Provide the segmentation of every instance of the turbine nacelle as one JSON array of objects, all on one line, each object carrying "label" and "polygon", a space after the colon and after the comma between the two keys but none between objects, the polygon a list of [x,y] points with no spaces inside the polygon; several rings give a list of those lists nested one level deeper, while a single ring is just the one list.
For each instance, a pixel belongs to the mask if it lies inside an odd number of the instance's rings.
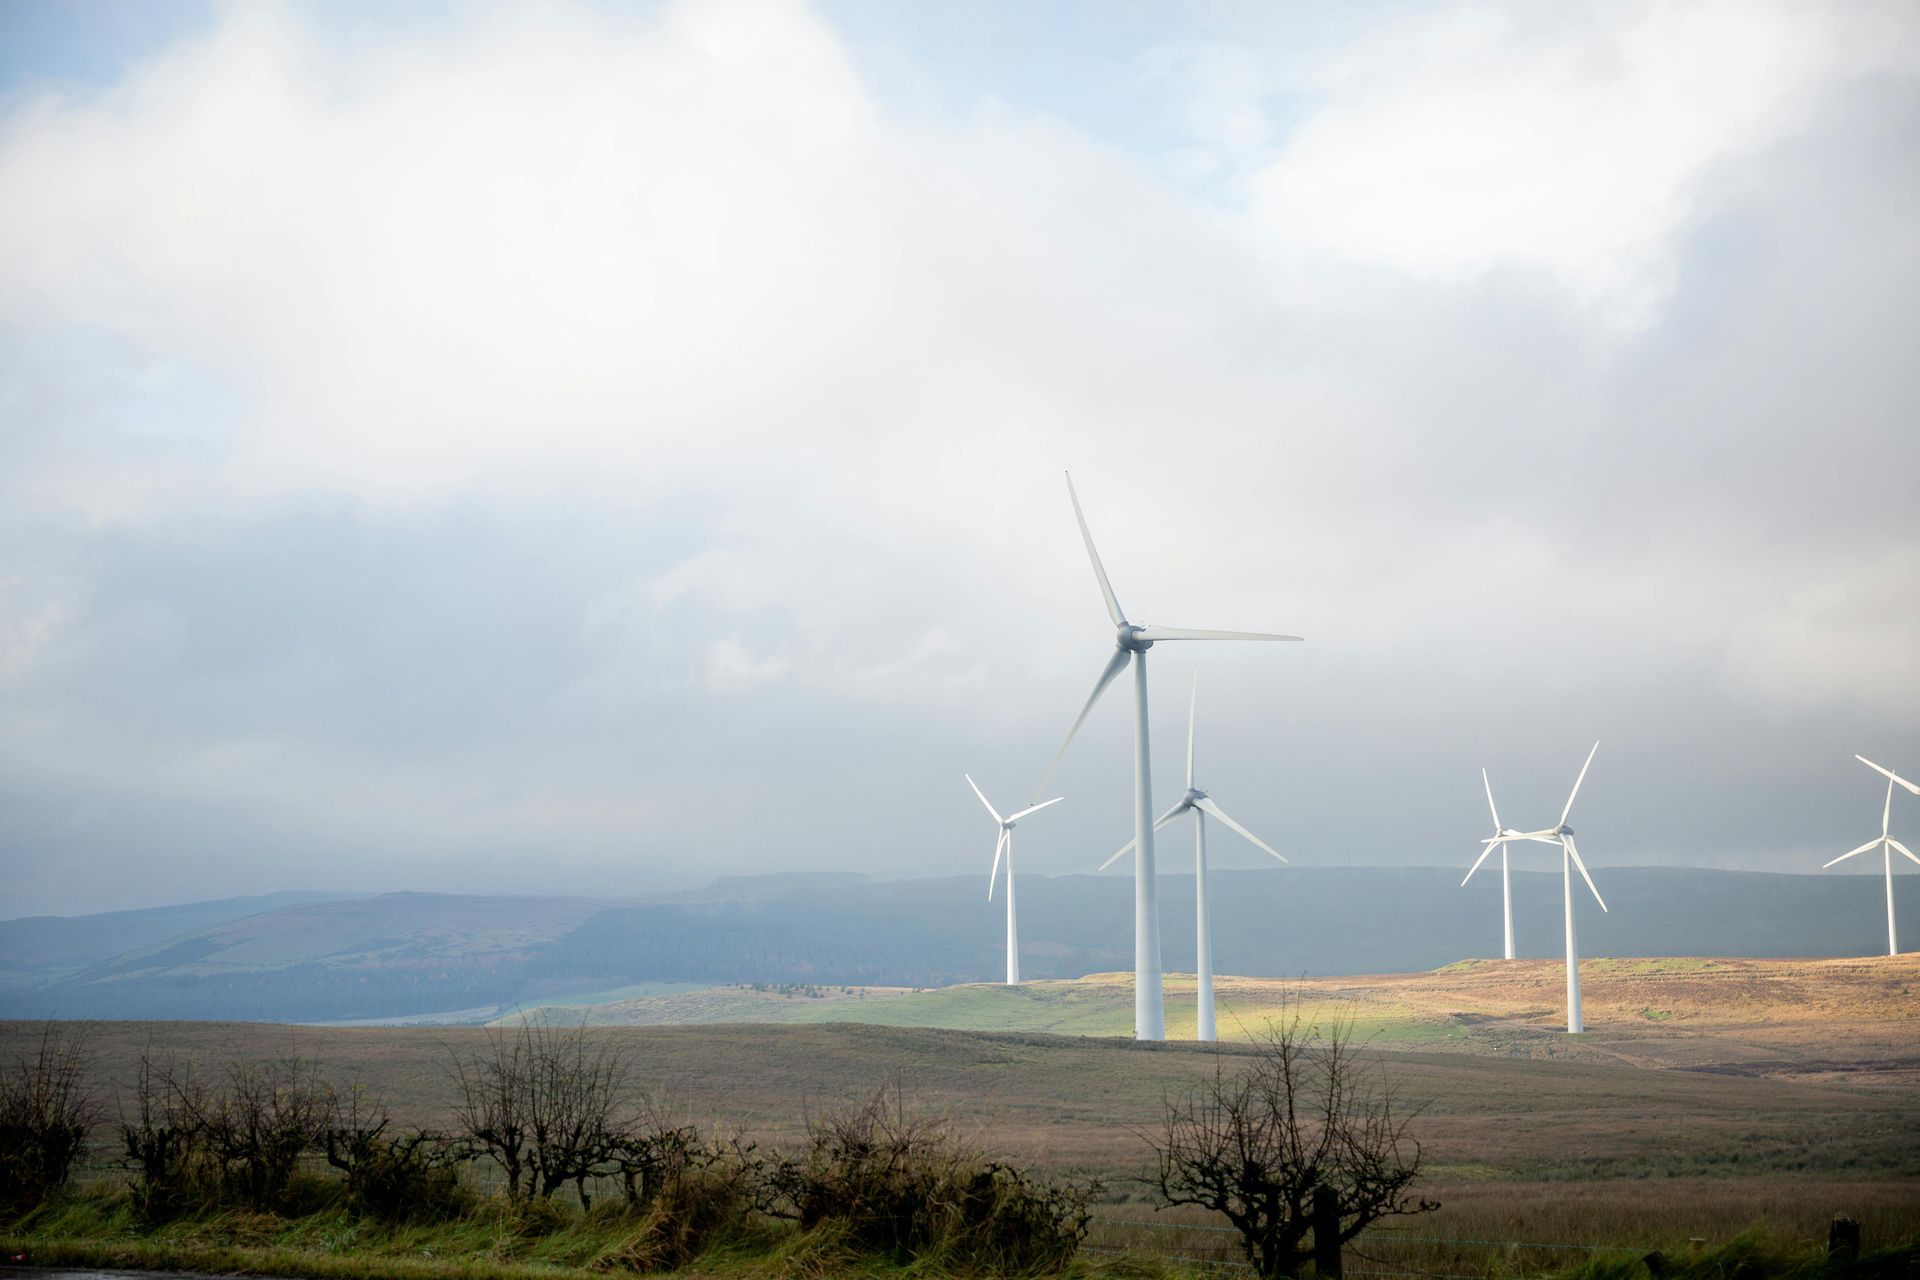
[{"label": "turbine nacelle", "polygon": [[1010,887],[1012,874],[1011,853],[1011,832],[1019,821],[1032,814],[1060,802],[1062,796],[1031,805],[1004,817],[993,807],[979,787],[968,775],[963,775],[971,788],[998,827],[993,865],[990,873],[988,897],[991,901],[1003,852],[1008,858]]},{"label": "turbine nacelle", "polygon": [[1182,799],[1182,806],[1190,808],[1197,807],[1199,802],[1208,798],[1208,792],[1191,786],[1185,793]]},{"label": "turbine nacelle", "polygon": [[[1146,661],[1147,650],[1160,640],[1233,640],[1278,641],[1299,640],[1298,636],[1178,627],[1136,625],[1130,622],[1118,601],[1096,549],[1069,475],[1067,485],[1075,519],[1114,633],[1116,643],[1081,710],[1069,728],[1034,793],[1036,800],[1100,697],[1130,664],[1134,669],[1134,841],[1138,846],[1135,870],[1135,1036],[1144,1040],[1164,1039],[1164,1021],[1158,916],[1154,875],[1152,833],[1157,825],[1151,815],[1150,750]],[[1246,831],[1220,813],[1212,800],[1201,796],[1192,807],[1196,814],[1203,811],[1246,836]],[[1188,787],[1192,788],[1192,717],[1190,712]],[[1262,843],[1262,848],[1285,860]]]}]

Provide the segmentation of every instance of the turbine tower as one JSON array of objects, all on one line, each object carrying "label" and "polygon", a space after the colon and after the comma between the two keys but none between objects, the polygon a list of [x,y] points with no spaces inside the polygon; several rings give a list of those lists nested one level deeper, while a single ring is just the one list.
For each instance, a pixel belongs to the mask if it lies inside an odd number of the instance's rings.
[{"label": "turbine tower", "polygon": [[1116,630],[1116,647],[1036,790],[1037,797],[1099,698],[1131,659],[1134,669],[1134,830],[1138,852],[1135,869],[1135,1038],[1158,1041],[1165,1038],[1152,824],[1146,656],[1153,644],[1162,640],[1230,640],[1295,641],[1297,636],[1137,625],[1127,621],[1108,580],[1080,508],[1069,474],[1067,484],[1076,519],[1110,618]]},{"label": "turbine tower", "polygon": [[1018,943],[1014,868],[1012,850],[1012,832],[1018,822],[1033,813],[1059,802],[1063,796],[1032,805],[1004,818],[997,812],[968,773],[963,776],[997,825],[998,831],[987,899],[991,903],[1003,850],[1008,868],[1006,903],[1006,985],[1019,984]]},{"label": "turbine tower", "polygon": [[1510,882],[1509,853],[1508,846],[1512,839],[1521,838],[1521,833],[1501,825],[1494,802],[1487,773],[1483,767],[1483,782],[1494,824],[1494,836],[1461,883],[1461,888],[1466,885],[1497,844],[1502,853],[1502,881],[1504,932],[1504,959],[1511,960],[1515,958],[1514,934]]},{"label": "turbine tower", "polygon": [[1608,910],[1578,854],[1573,838],[1574,831],[1567,823],[1575,798],[1599,745],[1596,741],[1580,772],[1558,823],[1554,828],[1525,832],[1499,828],[1495,836],[1483,841],[1490,851],[1495,844],[1504,845],[1517,839],[1549,844],[1559,844],[1562,849],[1563,888],[1567,982],[1567,1030],[1570,1035],[1584,1030],[1580,993],[1574,899],[1571,884],[1572,869],[1577,868],[1603,911]]},{"label": "turbine tower", "polygon": [[1825,864],[1823,869],[1877,847],[1883,849],[1887,907],[1888,951],[1889,956],[1898,955],[1891,858],[1892,851],[1896,849],[1909,859],[1920,864],[1920,859],[1904,845],[1890,836],[1890,811],[1893,788],[1896,783],[1915,795],[1920,795],[1920,786],[1857,754],[1857,759],[1888,779],[1886,798],[1883,807],[1883,832],[1881,837],[1871,841]]},{"label": "turbine tower", "polygon": [[[1209,814],[1284,864],[1288,860],[1229,816],[1211,798],[1208,792],[1198,788],[1195,779],[1195,713],[1197,706],[1197,671],[1190,705],[1186,790],[1181,800],[1155,820],[1152,828],[1157,831],[1188,811],[1194,815],[1195,845],[1197,964],[1197,1041],[1217,1041],[1213,992],[1213,977],[1205,833],[1205,819]],[[1131,840],[1101,866],[1101,871],[1136,847]]]}]

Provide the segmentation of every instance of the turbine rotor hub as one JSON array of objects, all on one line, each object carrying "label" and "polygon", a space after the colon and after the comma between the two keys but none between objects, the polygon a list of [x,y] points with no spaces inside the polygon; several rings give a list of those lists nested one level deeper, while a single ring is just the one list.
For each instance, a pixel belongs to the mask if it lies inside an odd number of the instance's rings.
[{"label": "turbine rotor hub", "polygon": [[1197,788],[1188,788],[1183,799],[1185,804],[1191,807],[1201,800],[1207,798],[1207,793]]},{"label": "turbine rotor hub", "polygon": [[1135,653],[1143,653],[1152,646],[1153,642],[1141,640],[1139,636],[1145,628],[1129,623],[1122,623],[1117,629],[1117,644],[1120,649]]}]

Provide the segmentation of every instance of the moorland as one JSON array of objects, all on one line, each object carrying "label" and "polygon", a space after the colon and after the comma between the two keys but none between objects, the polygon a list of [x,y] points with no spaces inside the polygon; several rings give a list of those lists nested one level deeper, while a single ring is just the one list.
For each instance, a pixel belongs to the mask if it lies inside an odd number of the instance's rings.
[{"label": "moorland", "polygon": [[[1259,1050],[1246,1040],[1268,1017],[1290,1010],[1312,1021],[1347,1016],[1408,1107],[1427,1163],[1423,1190],[1443,1207],[1411,1228],[1375,1235],[1373,1256],[1432,1271],[1551,1270],[1568,1246],[1621,1250],[1723,1243],[1750,1229],[1813,1242],[1836,1212],[1852,1214],[1879,1243],[1920,1234],[1919,956],[1853,960],[1599,960],[1584,965],[1590,1032],[1576,1039],[1556,1031],[1563,972],[1550,962],[1462,962],[1425,974],[1285,982],[1221,979],[1223,1044],[1142,1044],[1109,1033],[1129,1003],[1124,977],[936,991],[809,996],[796,989],[735,989],[735,995],[821,1020],[589,1026],[585,1035],[620,1048],[637,1087],[672,1111],[779,1148],[801,1142],[808,1119],[892,1083],[918,1112],[945,1117],[984,1151],[1047,1175],[1100,1178],[1107,1186],[1092,1240],[1096,1248],[1142,1247],[1162,1256],[1219,1260],[1226,1246],[1194,1212],[1158,1213],[1142,1181],[1150,1133],[1169,1098]],[[141,1055],[207,1063],[299,1055],[331,1080],[361,1082],[410,1124],[443,1124],[451,1100],[448,1060],[508,1028],[323,1027],[229,1023],[108,1022],[90,1029],[91,1072],[109,1110],[122,1104]],[[906,1024],[912,1020],[1047,1023],[1054,1031]],[[0,1056],[17,1052],[34,1027],[0,1024]],[[1173,1034],[1191,1010],[1176,979],[1169,997]],[[605,1022],[619,1004],[569,1014]]]}]

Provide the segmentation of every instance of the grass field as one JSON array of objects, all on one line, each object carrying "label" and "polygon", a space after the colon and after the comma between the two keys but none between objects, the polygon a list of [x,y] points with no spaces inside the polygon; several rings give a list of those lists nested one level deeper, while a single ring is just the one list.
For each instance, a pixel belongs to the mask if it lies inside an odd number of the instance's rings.
[{"label": "grass field", "polygon": [[[1293,1006],[1310,1017],[1347,1016],[1379,1047],[1687,1067],[1737,1074],[1846,1079],[1863,1084],[1920,1087],[1920,955],[1855,959],[1619,959],[1584,961],[1582,975],[1587,1035],[1564,1036],[1564,966],[1551,960],[1465,961],[1424,974],[1287,980],[1224,977],[1216,980],[1220,1033],[1227,1040],[1246,1040]],[[978,984],[918,992],[896,988],[823,988],[818,996],[742,987],[719,987],[576,1007],[535,1009],[524,1014],[610,1027],[755,1022],[810,1025],[849,1021],[886,1026],[1033,1032],[1085,1036],[1124,1036],[1132,1029],[1131,974],[1098,974],[1071,981],[1031,982],[1018,987]],[[1169,1036],[1178,1041],[1193,1036],[1193,978],[1175,974],[1167,978]]]},{"label": "grass field", "polygon": [[[1805,1243],[1838,1211],[1863,1218],[1871,1241],[1920,1235],[1919,957],[1850,961],[1596,961],[1585,969],[1590,1034],[1572,1039],[1557,1031],[1562,972],[1542,962],[1469,962],[1425,975],[1286,983],[1221,979],[1222,1032],[1243,1038],[1291,1003],[1313,1018],[1342,1010],[1353,1017],[1417,1119],[1440,1212],[1375,1243],[1375,1262],[1484,1275],[1492,1241],[1635,1248],[1724,1240],[1753,1225]],[[816,996],[732,988],[651,996],[594,1009],[602,1021],[633,1005],[710,1000],[706,1013],[780,1016],[787,1021],[605,1026],[589,1033],[621,1045],[639,1085],[687,1116],[777,1145],[795,1141],[807,1118],[897,1079],[917,1109],[947,1115],[990,1153],[1054,1173],[1093,1172],[1111,1185],[1094,1242],[1104,1249],[1146,1243],[1169,1255],[1214,1258],[1226,1242],[1193,1215],[1156,1214],[1137,1180],[1148,1153],[1140,1132],[1153,1124],[1167,1095],[1253,1051],[1245,1042],[1143,1044],[1097,1033],[1124,1030],[1132,1005],[1126,981],[1109,976],[1072,982],[889,993],[836,990]],[[143,1050],[200,1064],[298,1052],[337,1081],[360,1080],[386,1096],[404,1121],[444,1123],[450,1055],[482,1045],[486,1028],[315,1027],[194,1023],[103,1023],[92,1030],[98,1087],[110,1101]],[[1170,1031],[1191,1030],[1190,986],[1171,981]],[[12,1055],[34,1027],[0,1023],[0,1057]],[[1517,1272],[1540,1271],[1561,1254],[1513,1255]],[[981,1024],[1050,1030],[965,1030]],[[959,1022],[964,1028],[883,1023]]]}]

